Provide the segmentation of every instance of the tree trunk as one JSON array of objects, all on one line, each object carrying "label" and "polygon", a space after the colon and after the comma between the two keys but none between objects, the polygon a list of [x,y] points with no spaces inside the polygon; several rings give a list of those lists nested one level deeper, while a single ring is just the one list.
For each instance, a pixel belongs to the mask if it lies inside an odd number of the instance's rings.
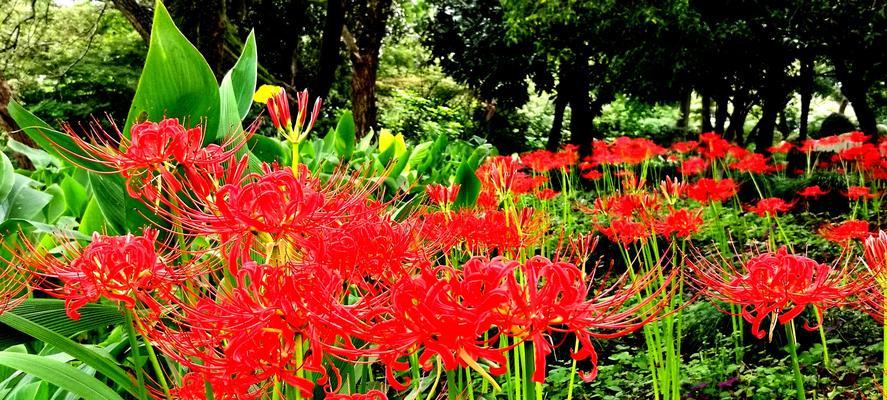
[{"label": "tree trunk", "polygon": [[166,5],[181,31],[191,41],[204,57],[218,79],[222,78],[228,68],[225,64],[226,56],[225,50],[227,22],[225,0],[203,0],[199,2],[188,0],[167,0]]},{"label": "tree trunk", "polygon": [[320,51],[318,72],[314,82],[311,88],[312,95],[323,98],[327,97],[335,78],[337,70],[341,62],[340,49],[341,38],[345,20],[345,0],[328,0],[327,5],[325,21]]},{"label": "tree trunk", "polygon": [[867,95],[870,85],[861,79],[859,74],[849,70],[844,63],[839,61],[834,63],[835,72],[842,85],[842,92],[852,106],[858,122],[859,127],[865,134],[870,135],[875,139],[877,136],[877,123],[875,115],[868,101]]},{"label": "tree trunk", "polygon": [[869,103],[867,98],[866,89],[862,87],[855,87],[848,85],[842,91],[849,100],[857,119],[859,127],[866,135],[870,135],[874,138],[878,136],[876,118],[874,112]]},{"label": "tree trunk", "polygon": [[733,98],[733,110],[729,117],[730,121],[725,133],[725,139],[734,141],[741,146],[744,142],[744,127],[749,109],[748,105],[746,104],[745,95],[741,93],[737,93]]},{"label": "tree trunk", "polygon": [[[15,140],[29,146],[34,147],[35,143],[22,131],[19,128],[9,113],[8,106],[12,99],[12,94],[11,89],[2,75],[0,75],[0,132],[8,132],[10,137]],[[22,154],[16,152],[11,154],[12,160],[16,166],[25,169],[31,169],[33,166],[28,158]]]},{"label": "tree trunk", "polygon": [[801,107],[799,121],[799,140],[804,141],[808,136],[808,129],[810,105],[812,98],[814,79],[814,61],[812,55],[805,55],[801,61],[800,78],[800,95]]},{"label": "tree trunk", "polygon": [[680,101],[680,116],[678,121],[676,127],[684,132],[687,132],[689,126],[690,114],[691,103],[692,97],[692,91],[688,91]]},{"label": "tree trunk", "polygon": [[361,137],[377,126],[375,87],[379,56],[383,40],[386,34],[387,22],[392,12],[392,0],[350,0],[348,5],[347,24],[342,31],[342,37],[349,51],[352,67],[351,97],[357,136]]},{"label": "tree trunk", "polygon": [[113,0],[112,2],[125,18],[133,27],[146,43],[149,41],[152,21],[152,16],[153,10],[140,4],[135,0]]},{"label": "tree trunk", "polygon": [[721,134],[725,134],[725,128],[728,115],[728,104],[729,98],[726,94],[722,94],[717,97],[716,105],[715,124],[713,128],[714,131]]},{"label": "tree trunk", "polygon": [[378,62],[375,55],[370,54],[366,54],[356,59],[352,58],[352,70],[351,91],[352,107],[356,130],[356,134],[360,137],[364,136],[372,129],[376,129],[377,117],[377,109],[375,101],[375,87]]},{"label": "tree trunk", "polygon": [[713,128],[711,120],[711,112],[712,100],[710,95],[704,93],[701,100],[702,104],[701,111],[700,113],[702,122],[701,127],[702,132],[710,132]]},{"label": "tree trunk", "polygon": [[566,93],[562,94],[563,84],[559,84],[558,94],[556,95],[555,102],[555,108],[552,126],[548,138],[546,148],[551,151],[556,151],[560,146],[562,138],[562,133],[563,119],[566,107],[568,103]]},{"label": "tree trunk", "polygon": [[569,102],[571,110],[571,116],[570,125],[571,135],[570,142],[581,147],[585,147],[590,146],[594,136],[592,126],[593,118],[590,113],[589,84],[588,75],[584,70],[579,70],[575,75],[570,85],[569,94]]}]

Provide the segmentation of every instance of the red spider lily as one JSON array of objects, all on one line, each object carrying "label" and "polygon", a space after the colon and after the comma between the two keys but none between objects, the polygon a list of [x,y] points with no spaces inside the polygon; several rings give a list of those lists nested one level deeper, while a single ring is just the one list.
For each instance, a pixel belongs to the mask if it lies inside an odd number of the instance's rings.
[{"label": "red spider lily", "polygon": [[431,202],[440,206],[446,206],[455,202],[461,186],[460,184],[454,184],[448,187],[440,184],[431,184],[426,186],[426,192]]},{"label": "red spider lily", "polygon": [[517,159],[509,156],[495,156],[489,158],[480,166],[476,172],[477,175],[485,186],[495,190],[500,193],[508,192],[512,190],[515,180],[523,167]]},{"label": "red spider lily", "polygon": [[648,139],[642,138],[631,138],[623,136],[616,138],[610,145],[605,142],[597,141],[593,142],[593,152],[592,157],[594,161],[603,164],[628,164],[630,165],[639,164],[648,160],[655,156],[665,154],[665,149]]},{"label": "red spider lily", "polygon": [[731,144],[716,133],[712,132],[700,134],[699,140],[700,145],[697,150],[699,154],[708,159],[718,159],[726,157],[727,153],[731,146]]},{"label": "red spider lily", "polygon": [[654,223],[654,228],[657,233],[663,236],[668,237],[674,235],[679,238],[687,239],[699,231],[703,221],[701,215],[702,210],[700,209],[693,211],[685,209],[677,209],[679,210],[670,209],[670,211],[661,221]]},{"label": "red spider lily", "polygon": [[545,200],[550,200],[559,195],[559,192],[553,190],[549,188],[546,188],[541,190],[534,193],[537,198],[544,201]]},{"label": "red spider lily", "polygon": [[685,159],[677,169],[683,175],[693,175],[702,174],[709,167],[709,162],[700,157],[694,156]]},{"label": "red spider lily", "polygon": [[767,164],[767,160],[762,154],[753,153],[744,156],[729,165],[730,168],[741,172],[756,174],[765,174],[773,170],[773,166]]},{"label": "red spider lily", "polygon": [[520,157],[521,163],[536,172],[544,173],[553,170],[567,169],[576,164],[578,160],[578,148],[573,145],[567,145],[559,152],[555,153],[545,150],[538,150],[531,152],[522,154]]},{"label": "red spider lily", "polygon": [[694,141],[684,141],[678,142],[672,144],[670,148],[672,150],[679,153],[688,153],[698,148],[700,142]]},{"label": "red spider lily", "polygon": [[842,192],[847,198],[853,201],[857,201],[861,199],[873,199],[876,194],[871,193],[868,187],[862,186],[850,186],[846,192]]},{"label": "red spider lily", "polygon": [[0,257],[0,263],[4,264],[4,270],[0,272],[0,314],[15,308],[29,296],[34,276],[28,269],[20,265],[15,261],[4,260]]},{"label": "red spider lily", "polygon": [[609,226],[604,227],[596,224],[596,229],[606,236],[613,242],[621,244],[627,248],[631,244],[635,242],[644,242],[652,235],[652,229],[646,225],[626,218],[618,218],[610,221]]},{"label": "red spider lily", "polygon": [[776,252],[760,254],[747,261],[740,271],[730,264],[726,276],[720,264],[705,260],[700,254],[688,263],[693,272],[691,279],[700,289],[715,300],[742,306],[742,317],[752,325],[752,332],[759,340],[768,334],[760,328],[764,318],[772,314],[773,322],[770,333],[777,322],[786,324],[802,313],[807,306],[811,306],[820,317],[822,312],[830,308],[855,304],[857,297],[871,282],[852,275],[848,268],[841,269],[817,262],[806,257],[791,254],[783,247]]},{"label": "red spider lily", "polygon": [[708,178],[703,178],[692,184],[686,187],[686,194],[688,198],[695,200],[701,203],[714,202],[722,202],[736,194],[738,190],[738,185],[731,179],[716,180]]},{"label": "red spider lily", "polygon": [[818,197],[829,193],[831,191],[823,190],[820,186],[816,185],[811,185],[813,186],[808,186],[801,190],[796,193],[801,196],[807,198],[818,198]]},{"label": "red spider lily", "polygon": [[581,176],[582,178],[590,180],[597,180],[603,177],[603,175],[600,171],[593,169],[587,171],[582,173]]},{"label": "red spider lily", "polygon": [[659,198],[653,193],[642,193],[620,194],[616,193],[607,197],[601,197],[595,200],[594,210],[612,217],[623,217],[627,218],[637,215],[643,217],[653,214],[659,207]]},{"label": "red spider lily", "polygon": [[684,181],[677,178],[668,177],[660,182],[659,192],[663,195],[664,199],[667,203],[672,204],[682,197],[686,191],[688,184]]},{"label": "red spider lily", "polygon": [[423,226],[423,232],[431,241],[443,243],[445,250],[462,243],[468,251],[475,253],[482,254],[497,250],[501,253],[515,251],[524,246],[528,246],[537,242],[544,229],[544,215],[526,207],[516,216],[510,216],[499,210],[487,210],[480,212],[469,210],[462,210],[450,216],[431,214]]},{"label": "red spider lily", "polygon": [[837,160],[848,162],[856,162],[860,170],[869,170],[881,164],[881,155],[879,150],[873,143],[865,143],[858,146],[847,149],[840,152],[836,155]]},{"label": "red spider lily", "polygon": [[657,276],[651,272],[637,277],[631,284],[627,284],[627,274],[622,275],[612,286],[594,292],[587,276],[573,264],[551,261],[538,256],[529,260],[520,267],[526,281],[526,285],[518,285],[512,275],[509,279],[512,309],[508,316],[509,330],[505,324],[503,330],[512,336],[525,337],[533,342],[535,354],[534,382],[543,382],[546,374],[545,358],[556,346],[550,341],[550,334],[556,332],[572,333],[580,343],[579,350],[571,354],[574,360],[589,359],[593,369],[588,373],[579,372],[585,382],[593,380],[597,373],[597,355],[590,338],[606,339],[624,336],[638,329],[655,318],[656,314],[668,300],[670,296],[663,296],[664,290],[677,271],[672,271],[656,291],[629,307],[625,304],[638,299],[642,290],[647,290]]},{"label": "red spider lily", "polygon": [[371,341],[379,346],[373,351],[380,352],[380,358],[387,366],[388,381],[395,389],[403,390],[409,382],[402,384],[395,379],[394,372],[404,370],[409,367],[396,358],[418,351],[418,362],[427,369],[431,368],[431,360],[436,356],[446,370],[453,370],[459,367],[471,367],[481,372],[476,362],[480,359],[489,360],[494,366],[490,371],[494,376],[506,372],[505,348],[491,346],[499,341],[497,336],[483,339],[483,333],[491,330],[495,326],[502,326],[503,315],[501,310],[507,310],[509,297],[505,281],[512,275],[517,263],[513,261],[495,260],[489,263],[482,259],[475,258],[466,263],[460,271],[442,267],[424,271],[419,276],[401,280],[390,288],[390,317],[373,326]]},{"label": "red spider lily", "polygon": [[160,304],[152,297],[157,291],[161,296],[171,293],[174,287],[185,279],[183,268],[175,268],[168,266],[157,252],[156,232],[146,228],[142,236],[127,235],[121,236],[102,236],[97,233],[93,235],[92,242],[83,249],[75,248],[73,244],[63,245],[67,248],[66,260],[60,260],[50,255],[38,256],[39,252],[32,244],[26,243],[27,248],[34,256],[23,260],[34,270],[45,277],[58,279],[62,285],[57,288],[42,288],[46,293],[65,300],[67,315],[76,321],[80,316],[78,310],[89,303],[98,301],[102,297],[122,303],[126,308],[133,310],[138,301],[158,313]]},{"label": "red spider lily", "polygon": [[880,230],[877,234],[873,234],[865,240],[864,253],[864,257],[866,266],[872,274],[877,278],[879,283],[883,285],[886,283],[884,273],[887,272],[887,232]]},{"label": "red spider lily", "polygon": [[844,247],[848,246],[852,240],[863,240],[867,238],[872,234],[869,231],[869,222],[858,220],[848,220],[836,225],[826,225],[820,229],[820,235],[827,240],[835,242]]},{"label": "red spider lily", "polygon": [[760,200],[753,206],[747,206],[745,210],[754,213],[763,218],[769,215],[773,217],[777,216],[778,214],[787,212],[794,206],[794,202],[789,203],[779,198],[765,198]]},{"label": "red spider lily", "polygon": [[[237,272],[236,285],[211,297],[203,297],[193,303],[178,302],[175,313],[145,320],[142,324],[145,332],[159,349],[170,358],[202,376],[213,376],[235,395],[249,397],[264,389],[272,379],[278,379],[299,389],[305,397],[310,397],[315,383],[299,375],[302,370],[321,374],[319,382],[324,385],[327,379],[322,363],[326,354],[340,347],[346,355],[351,347],[348,341],[342,341],[344,336],[365,337],[367,333],[358,315],[363,312],[360,303],[347,307],[341,303],[346,285],[331,271],[320,264],[286,264],[277,266],[263,265],[248,262]],[[305,352],[299,341],[310,342],[310,351]]]},{"label": "red spider lily", "polygon": [[727,154],[731,156],[734,160],[740,160],[745,158],[753,154],[745,148],[732,143],[727,150]]},{"label": "red spider lily", "polygon": [[778,154],[776,153],[786,154],[790,152],[794,147],[794,146],[791,142],[781,141],[778,145],[772,146],[768,148],[768,152],[772,154]]},{"label": "red spider lily", "polygon": [[306,120],[309,114],[308,105],[309,97],[308,90],[307,89],[297,93],[297,98],[298,110],[294,132],[299,135],[298,140],[300,142],[305,139],[312,129],[315,124],[318,115],[322,104],[321,98],[317,97],[310,112],[311,117],[306,126]]},{"label": "red spider lily", "polygon": [[514,177],[513,184],[511,185],[510,192],[516,194],[524,194],[533,192],[548,182],[548,178],[545,176],[533,176],[518,172]]},{"label": "red spider lily", "polygon": [[418,235],[420,229],[413,220],[398,222],[374,212],[357,213],[349,218],[338,218],[339,227],[322,229],[306,243],[304,258],[332,270],[349,283],[368,291],[373,291],[378,284],[388,284],[413,274],[427,262],[428,254],[435,252],[438,244],[427,237],[423,238]]},{"label": "red spider lily", "polygon": [[[119,131],[115,133],[114,137],[120,137],[120,148],[109,145],[111,135],[97,130],[94,135],[101,137],[102,144],[89,143],[80,138],[70,127],[66,127],[67,132],[77,145],[91,158],[86,160],[102,165],[109,171],[120,174],[126,179],[128,192],[133,197],[146,199],[150,202],[154,202],[162,191],[178,192],[182,187],[182,180],[177,172],[177,167],[183,167],[185,170],[215,166],[231,158],[244,145],[244,140],[236,141],[232,139],[220,146],[216,146],[210,151],[201,147],[204,140],[204,131],[199,127],[187,129],[179,123],[177,119],[164,119],[158,123],[146,122],[132,125],[130,139],[126,139]],[[73,157],[83,157],[70,152]]]},{"label": "red spider lily", "polygon": [[240,181],[223,185],[211,201],[199,204],[197,208],[182,208],[171,218],[174,222],[179,223],[195,235],[218,235],[220,241],[228,248],[227,253],[232,261],[237,258],[249,259],[248,253],[258,238],[256,232],[271,236],[263,244],[268,251],[298,242],[305,232],[331,220],[324,207],[330,204],[327,197],[318,188],[319,183],[313,180],[307,170],[302,166],[303,171],[296,177],[290,168],[276,169],[264,165],[262,174],[249,174]]},{"label": "red spider lily", "polygon": [[339,393],[333,394],[327,394],[324,399],[331,400],[388,400],[386,394],[379,390],[371,390],[365,393],[359,393],[343,394]]}]

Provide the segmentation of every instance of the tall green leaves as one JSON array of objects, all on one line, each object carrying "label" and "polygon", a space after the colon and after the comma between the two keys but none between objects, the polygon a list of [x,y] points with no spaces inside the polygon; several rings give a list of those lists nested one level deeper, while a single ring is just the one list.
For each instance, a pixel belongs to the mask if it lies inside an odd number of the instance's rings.
[{"label": "tall green leaves", "polygon": [[210,67],[198,50],[189,42],[175,25],[169,13],[160,1],[156,2],[152,30],[146,62],[124,128],[124,134],[128,137],[132,124],[145,120],[158,121],[166,117],[177,117],[187,126],[193,126],[203,122],[208,133],[216,132],[219,126],[220,100],[216,79]]},{"label": "tall green leaves", "polygon": [[0,365],[32,375],[69,391],[85,399],[96,400],[123,400],[116,392],[95,378],[68,364],[42,356],[4,351],[0,353]]}]

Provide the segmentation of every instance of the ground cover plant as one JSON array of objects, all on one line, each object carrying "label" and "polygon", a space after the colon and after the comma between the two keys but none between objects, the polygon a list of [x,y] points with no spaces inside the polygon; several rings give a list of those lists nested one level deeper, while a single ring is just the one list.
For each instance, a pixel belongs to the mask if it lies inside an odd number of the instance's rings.
[{"label": "ground cover plant", "polygon": [[417,144],[386,130],[357,138],[355,117],[346,111],[320,132],[323,101],[307,92],[257,84],[260,47],[251,33],[236,62],[218,81],[203,56],[185,39],[162,4],[156,3],[148,56],[126,120],[50,126],[15,102],[8,111],[39,149],[10,140],[6,146],[32,161],[34,170],[19,170],[0,152],[0,324],[0,395],[5,398],[168,399],[381,399],[706,398],[837,398],[887,396],[885,305],[887,237],[881,226],[887,141],[856,131],[758,149],[745,148],[709,131],[692,140],[667,143],[623,136],[560,149],[501,154],[491,145],[438,136]]}]

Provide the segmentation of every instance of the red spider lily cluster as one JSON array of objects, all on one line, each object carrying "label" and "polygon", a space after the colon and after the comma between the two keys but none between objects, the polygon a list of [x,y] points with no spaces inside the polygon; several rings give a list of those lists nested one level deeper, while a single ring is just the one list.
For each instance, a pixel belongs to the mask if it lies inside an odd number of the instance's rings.
[{"label": "red spider lily cluster", "polygon": [[[823,264],[806,257],[790,254],[784,246],[777,251],[754,256],[738,268],[731,263],[727,263],[726,272],[724,266],[698,257],[688,265],[692,270],[691,279],[701,291],[716,300],[741,306],[741,316],[751,324],[752,333],[758,338],[763,338],[768,333],[760,327],[764,319],[771,315],[770,336],[776,323],[785,324],[797,317],[810,305],[820,318],[826,309],[843,306],[857,306],[864,303],[872,280],[853,274],[850,268]],[[805,328],[814,329],[810,325],[805,323]]]},{"label": "red spider lily cluster", "polygon": [[[309,398],[317,384],[332,394],[343,386],[337,363],[377,363],[385,369],[388,385],[397,390],[407,389],[416,361],[420,370],[468,368],[493,384],[507,369],[506,355],[520,344],[532,345],[535,383],[545,381],[547,357],[566,335],[579,343],[571,357],[590,361],[592,368],[582,378],[594,380],[598,359],[591,340],[625,336],[657,318],[657,312],[670,300],[667,290],[678,269],[668,275],[600,276],[582,266],[595,245],[591,235],[569,238],[570,248],[553,258],[523,256],[523,249],[536,244],[549,229],[543,211],[504,209],[499,205],[511,196],[529,194],[545,200],[557,196],[543,173],[560,170],[567,174],[578,161],[576,149],[488,159],[477,172],[484,187],[477,207],[452,210],[460,185],[427,187],[430,204],[415,214],[395,218],[392,205],[375,198],[379,183],[341,172],[322,179],[300,164],[294,168],[267,165],[251,170],[246,158],[235,156],[243,142],[204,146],[201,127],[187,128],[174,119],[136,124],[120,146],[76,140],[89,157],[126,178],[130,196],[141,200],[164,221],[137,234],[114,236],[95,234],[87,244],[66,237],[54,248],[29,241],[15,261],[43,280],[37,289],[65,301],[69,317],[78,320],[82,306],[103,300],[113,302],[135,317],[136,327],[163,355],[185,368],[169,394],[180,399],[203,399],[208,386],[216,399],[259,399],[280,382],[295,388]],[[664,235],[689,235],[700,224],[698,212],[664,209],[656,230]],[[284,99],[267,100],[276,126],[288,125]],[[23,296],[20,286],[0,287],[5,305]],[[370,392],[365,398],[384,398],[384,392]]]}]

